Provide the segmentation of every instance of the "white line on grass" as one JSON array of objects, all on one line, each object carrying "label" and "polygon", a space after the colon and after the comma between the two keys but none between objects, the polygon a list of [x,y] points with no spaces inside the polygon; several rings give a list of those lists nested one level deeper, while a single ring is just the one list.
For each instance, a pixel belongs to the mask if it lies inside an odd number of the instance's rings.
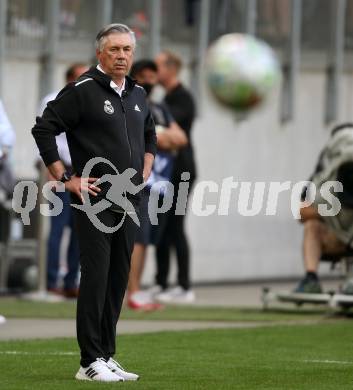
[{"label": "white line on grass", "polygon": [[350,365],[353,365],[353,362],[345,361],[327,360],[304,360],[305,363],[315,363],[332,364]]},{"label": "white line on grass", "polygon": [[55,352],[36,352],[16,351],[0,351],[0,355],[40,355],[40,356],[44,355],[49,356],[47,355],[58,356],[74,356],[78,355],[78,352],[63,352],[65,351],[59,352],[61,351]]}]

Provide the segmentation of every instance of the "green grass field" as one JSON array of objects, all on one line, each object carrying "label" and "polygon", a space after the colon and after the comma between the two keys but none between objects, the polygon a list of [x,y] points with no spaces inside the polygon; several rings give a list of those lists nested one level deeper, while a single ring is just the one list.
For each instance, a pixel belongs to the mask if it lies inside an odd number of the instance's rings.
[{"label": "green grass field", "polygon": [[153,334],[122,336],[119,340],[119,358],[123,364],[141,374],[141,381],[134,383],[102,384],[77,382],[72,378],[78,367],[78,350],[74,339],[4,342],[0,343],[0,389],[17,390],[33,389],[38,390],[112,388],[118,387],[149,390],[166,389],[223,389],[334,390],[353,389],[353,338],[352,325],[348,322],[338,324],[283,326],[264,328],[229,330],[216,330],[185,332],[168,332]]},{"label": "green grass field", "polygon": [[[255,308],[210,307],[190,306],[168,306],[164,310],[147,313],[139,312],[124,309],[121,318],[135,320],[143,319],[154,320],[171,320],[194,321],[218,321],[255,322],[259,321],[264,322],[289,321],[314,320],[332,318],[332,315],[323,308],[311,307],[304,307],[299,310],[294,307],[272,309],[267,311]],[[11,318],[75,318],[75,302],[68,301],[57,303],[32,302],[24,300],[12,298],[0,298],[0,314],[4,315]]]},{"label": "green grass field", "polygon": [[[256,322],[260,327],[237,329],[218,329],[194,331],[164,332],[147,334],[121,335],[118,341],[118,359],[124,366],[141,374],[141,380],[136,383],[101,384],[75,381],[74,376],[78,368],[79,352],[75,339],[67,339],[0,341],[0,390],[60,390],[104,388],[110,389],[119,387],[148,390],[230,389],[263,390],[338,390],[353,389],[353,327],[349,318],[331,314],[324,309],[316,308],[305,308],[298,310],[294,307],[264,311],[257,309],[214,307],[168,307],[162,311],[146,314],[123,310],[122,319],[144,320],[219,321],[233,323]],[[50,304],[30,302],[3,297],[0,301],[0,313],[10,318],[74,318],[76,305],[72,302]],[[270,328],[260,324],[271,324]]]}]

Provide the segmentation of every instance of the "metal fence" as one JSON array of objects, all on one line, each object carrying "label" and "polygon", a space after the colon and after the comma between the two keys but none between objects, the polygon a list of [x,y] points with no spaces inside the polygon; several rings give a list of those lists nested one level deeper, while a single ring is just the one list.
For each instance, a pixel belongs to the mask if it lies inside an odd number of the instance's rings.
[{"label": "metal fence", "polygon": [[[294,101],[297,76],[301,65],[317,66],[326,70],[327,78],[326,121],[332,121],[336,118],[340,79],[344,66],[349,70],[351,62],[343,60],[353,55],[353,0],[153,0],[0,0],[0,72],[5,57],[17,57],[28,56],[40,59],[47,73],[52,71],[50,64],[58,59],[85,60],[93,56],[93,41],[96,31],[103,25],[112,21],[122,21],[134,29],[138,38],[138,56],[154,55],[163,47],[189,47],[188,65],[197,73],[202,69],[202,58],[209,42],[221,35],[230,32],[245,32],[256,35],[270,43],[278,52],[282,60],[284,77],[283,84],[281,117],[283,121],[291,120],[295,112]],[[50,89],[50,75],[46,83]],[[199,79],[199,73],[195,75],[194,79]]]}]

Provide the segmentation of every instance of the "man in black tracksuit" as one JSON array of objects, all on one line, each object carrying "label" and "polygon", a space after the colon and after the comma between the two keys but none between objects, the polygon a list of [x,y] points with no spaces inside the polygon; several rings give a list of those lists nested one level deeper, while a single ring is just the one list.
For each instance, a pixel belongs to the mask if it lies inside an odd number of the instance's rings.
[{"label": "man in black tracksuit", "polygon": [[[137,171],[131,180],[136,187],[146,181],[150,173],[156,149],[156,138],[154,124],[147,104],[145,91],[126,75],[131,67],[135,42],[134,34],[128,27],[120,24],[114,24],[105,27],[98,33],[96,41],[99,65],[90,69],[78,79],[77,83],[71,83],[60,92],[54,101],[48,103],[42,117],[38,117],[32,132],[44,162],[54,177],[65,184],[66,189],[72,192],[73,203],[82,204],[84,191],[88,192],[91,204],[104,199],[110,187],[108,183],[97,184],[96,181],[104,175],[116,175],[114,168],[104,162],[94,166],[89,177],[81,177],[86,163],[95,156],[108,159],[120,174],[130,167]],[[81,366],[75,379],[104,381],[137,380],[138,375],[126,372],[113,358],[115,352],[116,326],[119,316],[128,279],[131,257],[137,225],[127,214],[120,229],[111,234],[103,232],[92,224],[87,214],[82,210],[74,209],[80,249],[81,278],[77,309],[77,335],[81,353]],[[66,130],[74,173],[73,177],[68,175],[59,157],[55,140],[55,136]],[[98,213],[99,220],[107,227],[115,227],[121,222],[124,215],[121,208],[111,203],[112,206]],[[136,209],[138,203],[138,195],[126,195]]]}]

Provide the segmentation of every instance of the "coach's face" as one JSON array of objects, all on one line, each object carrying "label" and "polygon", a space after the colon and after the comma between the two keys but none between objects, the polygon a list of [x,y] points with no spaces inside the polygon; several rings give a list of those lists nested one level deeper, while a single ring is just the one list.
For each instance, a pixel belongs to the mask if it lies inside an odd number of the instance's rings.
[{"label": "coach's face", "polygon": [[102,43],[102,47],[95,52],[102,68],[107,74],[111,76],[114,81],[121,81],[129,71],[133,62],[134,44],[131,35],[127,33],[113,33],[105,37]]}]

